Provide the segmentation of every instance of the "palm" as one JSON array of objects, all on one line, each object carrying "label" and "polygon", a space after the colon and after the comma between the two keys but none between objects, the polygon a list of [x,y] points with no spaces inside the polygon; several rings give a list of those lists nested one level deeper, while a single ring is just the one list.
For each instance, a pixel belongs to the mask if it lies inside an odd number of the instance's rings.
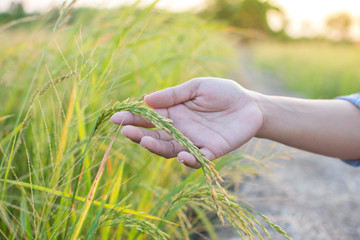
[{"label": "palm", "polygon": [[[173,124],[177,128],[187,137],[211,160],[221,156],[235,149],[243,144],[255,135],[261,124],[261,118],[260,111],[250,95],[237,84],[231,81],[218,79],[201,79],[196,82],[189,83],[190,86],[181,86],[185,89],[165,89],[148,98],[147,103],[152,107],[160,114],[173,120]],[[156,154],[169,158],[179,156],[178,154],[187,150],[176,142],[167,134],[162,130],[155,131],[128,126],[123,129],[123,134]],[[151,127],[151,124],[136,116],[132,115],[125,120],[125,124],[135,125],[143,127]],[[192,163],[185,164],[192,167],[198,167],[197,161],[194,158]],[[119,124],[123,118],[112,121]]]},{"label": "palm", "polygon": [[208,157],[212,159],[219,157],[237,148],[254,136],[259,126],[259,122],[256,115],[257,107],[253,102],[249,101],[248,96],[240,94],[236,88],[231,91],[226,91],[226,95],[214,85],[201,90],[207,93],[187,102],[170,107],[166,111],[160,110],[161,113],[173,120],[175,126],[197,146],[201,149],[207,149],[213,155]]}]

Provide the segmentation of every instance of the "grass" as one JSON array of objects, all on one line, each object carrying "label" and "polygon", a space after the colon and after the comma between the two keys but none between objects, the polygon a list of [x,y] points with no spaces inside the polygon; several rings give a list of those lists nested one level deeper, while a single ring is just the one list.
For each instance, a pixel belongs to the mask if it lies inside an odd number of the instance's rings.
[{"label": "grass", "polygon": [[360,60],[360,48],[353,45],[346,45],[326,43],[312,42],[282,43],[265,42],[254,45],[254,58],[255,62],[259,67],[271,72],[284,81],[290,88],[303,94],[307,97],[314,98],[333,98],[337,96],[350,94],[359,91],[360,87],[360,69],[357,64]]},{"label": "grass", "polygon": [[5,30],[0,48],[0,98],[3,103],[0,107],[0,189],[1,193],[0,214],[0,237],[7,239],[189,239],[207,232],[213,239],[217,238],[212,215],[215,211],[239,232],[241,238],[271,238],[258,219],[262,219],[271,227],[286,236],[284,232],[265,217],[223,192],[228,185],[220,185],[217,170],[232,173],[248,175],[249,166],[240,163],[242,155],[228,156],[216,161],[216,171],[211,162],[199,155],[197,160],[203,160],[203,168],[208,177],[204,177],[202,170],[190,170],[175,161],[158,157],[114,134],[118,129],[106,121],[112,112],[122,107],[137,109],[136,113],[151,118],[156,126],[167,129],[174,137],[192,150],[195,155],[200,154],[195,146],[173,127],[168,120],[161,117],[139,103],[127,102],[113,106],[114,102],[135,96],[139,97],[146,93],[183,82],[191,78],[205,75],[222,76],[229,70],[233,49],[230,41],[218,26],[203,22],[191,14],[173,14],[157,11],[151,6],[140,9],[135,5],[120,9],[97,10],[91,9],[79,9],[72,12],[74,18],[69,18],[71,2],[62,9],[59,20],[51,21],[54,12],[45,15],[26,27],[9,28]]}]

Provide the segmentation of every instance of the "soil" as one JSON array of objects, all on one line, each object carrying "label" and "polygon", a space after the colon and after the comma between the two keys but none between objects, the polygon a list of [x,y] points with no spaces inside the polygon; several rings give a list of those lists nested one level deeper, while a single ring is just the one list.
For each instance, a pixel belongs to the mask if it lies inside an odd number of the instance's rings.
[{"label": "soil", "polygon": [[[265,151],[280,152],[270,161],[269,168],[272,174],[260,175],[254,179],[248,180],[246,184],[241,184],[235,191],[235,195],[269,218],[287,232],[293,239],[320,240],[360,240],[360,168],[355,168],[344,163],[341,160],[322,156],[298,150],[266,140],[254,140],[238,150],[244,152],[254,151],[255,144],[255,155]],[[273,75],[255,67],[252,62],[251,51],[243,48],[241,52],[242,57],[239,61],[240,74],[237,70],[229,77],[238,80],[249,89],[267,94],[302,97],[300,95],[288,90],[278,78]],[[231,228],[221,228],[219,235],[221,239],[240,239]],[[272,230],[271,235],[272,239],[285,239]],[[289,160],[282,159],[291,152],[293,157]]]}]

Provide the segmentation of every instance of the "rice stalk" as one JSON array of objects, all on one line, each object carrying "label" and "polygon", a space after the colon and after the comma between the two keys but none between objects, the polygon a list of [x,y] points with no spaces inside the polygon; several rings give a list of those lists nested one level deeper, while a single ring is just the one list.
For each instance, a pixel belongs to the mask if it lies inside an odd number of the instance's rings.
[{"label": "rice stalk", "polygon": [[223,182],[223,180],[215,169],[215,164],[208,160],[200,150],[187,138],[177,129],[172,125],[172,120],[169,119],[162,116],[157,113],[152,109],[148,107],[144,104],[143,100],[139,100],[132,98],[130,98],[120,103],[117,103],[112,107],[103,111],[98,120],[95,130],[105,121],[111,117],[115,112],[122,111],[129,111],[142,117],[150,121],[153,125],[159,129],[165,130],[168,134],[172,136],[180,145],[187,148],[191,154],[193,154],[197,160],[200,164],[204,175],[207,181],[208,186],[210,190],[212,198],[216,206],[217,210],[217,214],[222,224],[224,224],[224,220],[221,213],[222,209],[219,203],[216,188],[220,190],[224,194],[224,198],[227,203],[230,204],[225,189],[221,186],[219,182]]},{"label": "rice stalk", "polygon": [[[220,192],[218,192],[218,200],[222,208],[221,212],[242,239],[264,239],[259,231],[258,226],[263,231],[268,239],[272,239],[266,228],[264,227],[256,217],[262,218],[268,225],[270,227],[282,235],[289,240],[293,239],[283,230],[278,226],[272,223],[267,217],[252,209],[248,206],[237,202],[231,199],[225,200],[225,196]],[[206,209],[211,210],[216,208],[215,203],[207,198],[211,195],[211,193],[208,188],[200,186],[202,184],[196,184],[186,188],[175,197],[169,206],[165,214],[165,218],[169,218],[183,206],[187,205],[193,208],[197,206]],[[230,205],[226,202],[229,201]]]},{"label": "rice stalk", "polygon": [[171,239],[170,235],[166,233],[159,228],[155,225],[150,222],[145,220],[146,219],[136,219],[128,215],[119,215],[115,213],[115,214],[110,212],[107,216],[104,216],[102,220],[101,225],[121,225],[125,228],[135,229],[145,234],[151,239],[160,240],[164,240]]},{"label": "rice stalk", "polygon": [[94,180],[91,188],[85,203],[85,205],[81,215],[78,218],[75,224],[74,231],[70,239],[72,240],[76,240],[80,234],[83,225],[88,213],[94,199],[98,186],[99,183],[103,174],[108,157],[112,146],[114,142],[120,128],[119,126],[111,141],[105,153],[101,162],[96,176]]},{"label": "rice stalk", "polygon": [[69,1],[65,0],[62,5],[61,9],[60,10],[59,16],[56,23],[55,24],[53,28],[53,32],[56,32],[58,28],[60,28],[69,18],[74,6],[77,1],[78,0],[72,0],[67,3]]},{"label": "rice stalk", "polygon": [[[106,197],[103,202],[101,208],[97,211],[97,215],[95,219],[92,224],[91,228],[86,237],[86,238],[90,240],[95,238],[95,233],[100,224],[99,223],[103,213],[104,207],[104,206],[107,202],[111,203],[115,203],[119,193],[121,185],[124,166],[124,161],[122,161],[122,163],[118,170],[116,175],[111,184],[110,189],[106,195]],[[111,227],[105,227],[102,232],[101,234],[101,238],[104,239],[109,239],[109,235],[110,233]],[[123,204],[128,198],[131,194],[131,193],[125,197],[121,199],[120,203],[118,203],[118,206],[122,206]]]},{"label": "rice stalk", "polygon": [[[5,123],[6,128],[0,139],[0,153],[2,160],[0,178],[1,192],[5,191],[4,201],[0,201],[0,238],[18,239],[22,238],[35,239],[49,238],[66,239],[75,225],[76,217],[81,215],[95,174],[94,169],[99,163],[91,164],[106,148],[99,142],[108,136],[94,135],[92,122],[101,110],[111,106],[106,104],[110,93],[123,97],[139,95],[157,86],[167,87],[193,75],[219,73],[221,69],[221,56],[210,51],[213,46],[220,45],[214,40],[215,34],[199,34],[199,22],[187,15],[176,17],[158,12],[148,25],[143,20],[150,19],[152,6],[144,10],[138,11],[136,7],[105,11],[98,17],[90,12],[75,14],[75,19],[86,19],[67,26],[67,30],[54,35],[61,37],[57,44],[36,45],[34,40],[29,45],[24,36],[24,44],[32,49],[43,50],[39,64],[33,65],[32,56],[25,55],[23,61],[14,61],[14,68],[20,70],[13,73],[6,63],[7,59],[27,50],[20,45],[5,54],[5,68],[10,72],[9,79],[16,84],[16,92],[21,93],[28,88],[26,96],[21,96],[23,106],[18,106],[19,97],[11,97],[10,101],[6,101],[7,95],[2,95],[6,108],[0,115],[0,124]],[[202,170],[195,171],[191,178],[184,176],[185,169],[173,169],[175,162],[167,161],[166,168],[161,164],[147,168],[155,158],[141,155],[136,151],[128,151],[119,168],[117,162],[119,156],[106,160],[120,169],[117,176],[114,172],[103,175],[78,239],[110,237],[114,239],[187,239],[198,229],[199,217],[185,216],[195,201],[202,204],[200,209],[213,212],[216,206],[210,196],[212,192],[207,189],[206,180],[202,176]],[[65,91],[57,91],[54,85],[63,81],[57,78],[47,82],[32,95],[35,82],[48,78],[42,68],[47,66],[55,71],[67,66],[71,69],[77,69],[83,77],[77,82],[78,88],[73,107],[69,102],[74,82],[65,82]],[[163,215],[172,200],[181,190],[200,183],[206,194],[200,194],[197,188],[192,189],[194,195],[183,195],[181,200],[174,204],[167,215]],[[65,25],[72,7],[72,0],[66,0],[55,29]],[[222,211],[226,211],[228,206],[221,190],[213,183]],[[77,31],[81,32],[82,24],[85,33],[75,48],[72,39]],[[117,187],[112,190],[110,198],[104,199],[110,181],[116,182]],[[65,98],[73,116],[66,121],[66,112],[62,107]],[[120,72],[118,67],[125,59],[130,50],[131,56]],[[29,236],[22,235],[21,230],[32,226]],[[52,185],[51,181],[58,178],[52,169],[58,169],[61,177]],[[135,176],[140,171],[145,172],[131,182],[129,176]],[[216,170],[221,169],[225,161],[218,161]],[[16,63],[28,62],[32,65],[27,68]],[[15,117],[5,119],[1,117],[16,112]],[[175,224],[168,221],[181,221],[182,230]],[[46,28],[45,34],[36,36],[40,41],[42,36],[47,37],[49,33]],[[135,190],[143,187],[150,188],[144,192]],[[184,71],[189,63],[192,67],[188,72]],[[47,91],[54,95],[41,97]],[[54,53],[60,50],[60,54],[47,54],[47,50]],[[117,224],[111,229],[104,225]],[[13,41],[12,32],[6,32],[12,36],[7,39]],[[58,44],[65,46],[62,53]],[[112,212],[112,219],[107,217],[108,212]],[[13,125],[13,129],[7,130],[9,124]],[[182,39],[183,34],[192,37]],[[140,160],[133,165],[132,159]],[[161,177],[150,172],[161,173]],[[32,110],[28,116],[29,104]],[[10,179],[13,173],[16,181]],[[87,66],[91,66],[91,71],[87,71]],[[157,237],[166,232],[163,238]],[[140,33],[146,26],[146,32]],[[139,91],[139,85],[145,86]],[[26,154],[29,166],[26,166]],[[115,83],[111,89],[113,78]],[[144,79],[154,79],[145,82]],[[106,165],[106,171],[111,166]],[[6,180],[8,185],[3,187]],[[204,39],[213,39],[205,42]],[[7,170],[10,174],[5,176]],[[57,98],[59,106],[55,102]]]},{"label": "rice stalk", "polygon": [[[74,195],[65,192],[56,190],[41,186],[24,182],[12,180],[8,180],[7,183],[15,185],[21,187],[27,188],[44,192],[57,196],[67,199],[71,199]],[[165,220],[158,217],[141,212],[137,211],[127,208],[123,207],[119,207],[113,204],[108,203],[104,205],[104,208],[108,209],[112,211],[120,213],[121,212],[127,214],[145,218],[165,222],[169,224],[176,225],[176,224],[170,221]],[[78,196],[75,196],[75,200],[85,203],[86,202],[86,198]],[[101,206],[102,202],[95,200],[92,203],[92,205],[97,206]],[[0,213],[4,214],[0,204]],[[4,179],[0,179],[0,182],[4,182]],[[9,226],[11,226],[11,224],[9,221]],[[2,205],[3,203],[4,202],[0,202]],[[5,218],[1,218],[2,220]]]},{"label": "rice stalk", "polygon": [[77,91],[77,84],[75,83],[69,100],[68,109],[65,120],[64,126],[62,130],[61,136],[59,140],[59,144],[56,156],[55,157],[55,161],[54,163],[55,165],[53,178],[51,179],[50,186],[54,187],[54,186],[58,184],[58,181],[60,177],[61,171],[60,172],[61,167],[60,164],[63,159],[63,157],[66,147],[69,132],[70,128],[70,124],[72,117],[74,109],[74,104],[76,99]]},{"label": "rice stalk", "polygon": [[[144,104],[143,99],[139,100],[134,98],[130,98],[122,102],[117,102],[110,108],[104,110],[99,117],[95,127],[95,131],[101,124],[112,116],[115,112],[122,111],[129,111],[142,117],[148,120],[157,128],[165,131],[170,135],[181,145],[187,148],[190,153],[194,155],[200,164],[208,186],[206,189],[194,186],[181,193],[173,200],[164,216],[171,215],[184,204],[195,200],[205,202],[208,206],[214,206],[220,221],[224,225],[224,215],[233,226],[235,230],[239,230],[243,233],[238,232],[241,237],[244,233],[248,238],[255,239],[255,235],[262,239],[261,235],[255,225],[258,225],[265,233],[271,239],[268,232],[254,216],[249,212],[250,208],[241,206],[240,204],[228,198],[226,191],[220,184],[223,180],[215,169],[215,164],[208,160],[200,150],[187,138],[177,129],[173,125],[171,120],[160,115]],[[268,225],[288,239],[292,239],[280,227],[271,223],[269,219],[259,213],[255,212],[258,215],[262,217]],[[207,200],[205,196],[211,196],[212,203]]]},{"label": "rice stalk", "polygon": [[72,72],[57,78],[54,80],[50,80],[47,82],[41,87],[37,89],[34,93],[31,98],[30,103],[29,109],[26,116],[23,121],[21,125],[22,128],[26,128],[29,123],[31,119],[32,113],[33,104],[35,103],[36,98],[37,98],[44,95],[49,89],[51,86],[55,86],[65,80],[77,74],[77,71],[72,71]]},{"label": "rice stalk", "polygon": [[[41,87],[37,89],[31,97],[29,103],[29,107],[26,115],[22,122],[13,130],[12,134],[9,134],[8,136],[1,140],[1,145],[2,145],[9,141],[11,138],[13,136],[19,132],[27,127],[31,120],[33,112],[32,110],[36,99],[41,96],[42,96],[50,89],[51,85],[55,86],[60,83],[67,79],[71,78],[77,74],[77,71],[73,71],[65,75],[58,77],[55,79],[47,82]],[[13,116],[12,115],[8,115],[0,118],[0,122],[9,118]]]}]

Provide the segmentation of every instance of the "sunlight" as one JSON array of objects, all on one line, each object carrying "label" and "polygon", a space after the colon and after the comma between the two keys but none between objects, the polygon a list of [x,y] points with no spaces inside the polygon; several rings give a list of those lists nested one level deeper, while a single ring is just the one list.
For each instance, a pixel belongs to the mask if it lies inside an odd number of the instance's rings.
[{"label": "sunlight", "polygon": [[[346,12],[359,20],[360,1],[354,0],[332,1],[328,1],[322,0],[318,1],[308,0],[299,1],[295,0],[273,0],[273,2],[281,6],[284,11],[289,19],[289,25],[287,29],[288,33],[293,36],[312,35],[320,34],[324,32],[324,24],[325,20],[329,15],[340,12]],[[354,36],[360,37],[359,28],[354,26],[350,33]],[[304,34],[304,29],[306,31]]]},{"label": "sunlight", "polygon": [[[287,24],[286,31],[291,37],[302,37],[300,36],[313,37],[319,35],[326,35],[325,21],[329,15],[340,12],[347,12],[355,19],[354,23],[350,30],[351,38],[356,39],[360,38],[360,17],[358,11],[360,8],[360,1],[354,0],[332,1],[327,1],[323,0],[319,1],[305,0],[301,1],[293,0],[271,0],[274,4],[279,6],[285,13],[285,18],[276,14],[269,15],[269,25],[275,30],[279,30],[286,19]],[[53,0],[49,1],[37,0],[2,0],[0,3],[0,11],[5,11],[9,7],[11,2],[22,2],[26,12],[32,12],[36,11],[43,12],[60,5],[65,0]],[[176,12],[192,10],[198,11],[202,9],[209,0],[160,0],[157,5],[160,8]],[[76,6],[99,7],[109,8],[121,5],[134,3],[136,0],[78,0]],[[148,4],[153,2],[153,0],[143,0],[142,4]]]}]

